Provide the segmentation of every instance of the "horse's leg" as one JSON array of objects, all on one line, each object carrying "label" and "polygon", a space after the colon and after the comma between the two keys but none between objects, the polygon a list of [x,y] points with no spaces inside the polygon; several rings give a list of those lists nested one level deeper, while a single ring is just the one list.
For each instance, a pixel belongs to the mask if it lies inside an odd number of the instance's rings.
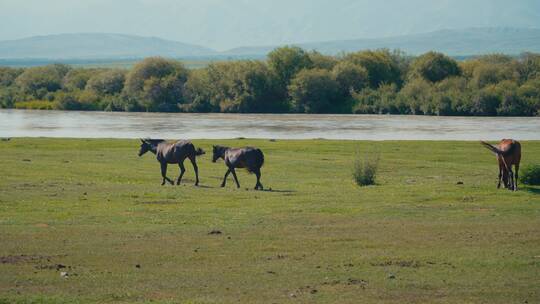
[{"label": "horse's leg", "polygon": [[258,170],[254,170],[255,176],[256,174],[257,182],[255,186],[255,190],[259,189],[262,190],[263,190],[263,186],[261,182],[260,181],[261,174],[260,169],[256,169]]},{"label": "horse's leg", "polygon": [[233,175],[235,181],[238,189],[239,187],[240,189],[240,185],[234,168],[231,168],[230,170]]},{"label": "horse's leg", "polygon": [[196,157],[193,155],[194,156],[190,156],[189,158],[193,166],[195,172],[196,178],[195,186],[197,186],[199,185],[199,181],[198,168],[196,161]]},{"label": "horse's leg", "polygon": [[227,178],[231,171],[230,170],[229,168],[225,174],[223,181],[221,185],[221,187],[225,187]]},{"label": "horse's leg", "polygon": [[508,171],[509,179],[509,190],[514,191],[515,191],[515,183],[514,176],[513,172],[511,168],[510,167]]},{"label": "horse's leg", "polygon": [[515,191],[519,190],[518,189],[518,181],[519,177],[518,179],[519,164],[515,164]]},{"label": "horse's leg", "polygon": [[181,181],[186,170],[185,167],[182,160],[181,162],[180,160],[179,164],[180,170],[180,174],[177,181],[177,185],[180,185]]},{"label": "horse's leg", "polygon": [[500,163],[499,165],[499,169],[498,182],[497,188],[500,189],[501,185],[501,183],[503,175],[503,168]]},{"label": "horse's leg", "polygon": [[160,185],[165,185],[166,181],[168,181],[172,184],[170,185],[175,185],[173,184],[175,183],[166,176],[167,170],[167,163],[163,162],[161,164],[161,171],[163,179],[162,184]]}]

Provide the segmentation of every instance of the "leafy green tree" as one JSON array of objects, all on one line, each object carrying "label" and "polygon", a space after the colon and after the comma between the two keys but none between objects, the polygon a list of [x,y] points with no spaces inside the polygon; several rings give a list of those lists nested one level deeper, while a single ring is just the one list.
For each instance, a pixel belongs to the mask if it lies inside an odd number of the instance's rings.
[{"label": "leafy green tree", "polygon": [[464,77],[450,77],[452,78],[447,78],[434,85],[435,94],[434,99],[437,115],[470,115],[471,104],[470,100],[471,100],[470,90],[467,79]]},{"label": "leafy green tree", "polygon": [[76,69],[72,69],[64,76],[63,81],[62,88],[67,91],[80,90],[84,89],[88,81],[97,71],[94,69],[87,69],[80,68]]},{"label": "leafy green tree", "polygon": [[279,86],[274,75],[265,63],[256,61],[241,61],[237,62],[228,62],[211,64],[207,69],[195,73],[193,78],[190,77],[186,85],[186,94],[191,101],[196,107],[216,108],[223,112],[259,113],[276,112],[283,112],[288,110],[288,105],[284,99],[280,97]]},{"label": "leafy green tree", "polygon": [[308,53],[308,54],[311,61],[312,62],[311,67],[314,68],[332,70],[336,64],[338,64],[339,60],[335,57],[322,54],[316,51],[312,51]]},{"label": "leafy green tree", "polygon": [[289,86],[289,93],[292,99],[296,111],[308,113],[332,113],[341,108],[339,97],[339,85],[333,76],[331,71],[320,69],[306,69],[298,73]]},{"label": "leafy green tree", "polygon": [[183,94],[184,85],[187,80],[189,72],[180,62],[157,57],[152,57],[144,60],[135,65],[131,71],[127,75],[124,91],[128,99],[133,101],[140,100],[140,104],[148,111],[154,111],[173,112],[179,110],[178,104],[184,103]]},{"label": "leafy green tree", "polygon": [[97,96],[94,95],[88,92],[78,90],[76,91],[66,92],[60,91],[55,94],[55,101],[56,109],[63,110],[78,110],[91,111],[100,109],[97,104]]},{"label": "leafy green tree", "polygon": [[269,68],[263,62],[249,61],[245,61],[238,64],[232,72],[233,83],[237,84],[231,87],[230,95],[233,96],[234,109],[240,112],[283,112],[287,110],[288,106],[285,100],[280,98],[279,89],[277,80],[272,74]]},{"label": "leafy green tree", "polygon": [[349,97],[352,91],[358,92],[365,88],[369,86],[369,80],[368,71],[363,67],[359,65],[350,62],[345,61],[341,62],[334,67],[332,71],[334,77],[338,83],[342,96]]},{"label": "leafy green tree", "polygon": [[500,98],[496,91],[495,91],[493,86],[490,86],[475,92],[473,96],[473,105],[471,111],[474,115],[481,116],[497,116],[497,110],[501,102]]},{"label": "leafy green tree", "polygon": [[516,69],[519,75],[521,81],[524,82],[531,79],[540,78],[540,54],[530,53],[524,53],[520,58],[516,65],[518,65]]},{"label": "leafy green tree", "polygon": [[534,114],[532,109],[527,104],[527,100],[520,97],[518,93],[518,86],[515,82],[511,81],[504,81],[497,85],[494,89],[499,96],[501,102],[497,110],[497,114],[503,116],[521,116],[525,115],[528,116]]},{"label": "leafy green tree", "polygon": [[277,48],[268,54],[268,64],[271,70],[276,76],[281,94],[280,98],[286,99],[287,95],[287,87],[296,74],[303,69],[310,68],[314,65],[308,53],[299,47],[288,47]]},{"label": "leafy green tree", "polygon": [[408,106],[408,112],[413,115],[418,114],[425,114],[432,115],[437,113],[433,98],[433,87],[431,83],[427,81],[422,78],[416,78],[409,81],[398,94],[398,98],[400,98],[402,102]]},{"label": "leafy green tree", "polygon": [[348,54],[344,58],[345,61],[349,61],[364,67],[368,72],[371,87],[376,88],[383,84],[395,84],[399,87],[403,83],[400,67],[396,61],[394,56],[387,50],[381,50],[373,51],[364,51]]},{"label": "leafy green tree", "polygon": [[16,98],[16,91],[14,87],[0,87],[0,108],[13,108],[15,104]]},{"label": "leafy green tree", "polygon": [[60,90],[62,86],[63,79],[70,69],[68,66],[57,64],[47,66],[30,68],[29,68],[17,77],[15,81],[16,85],[20,88],[22,92],[31,96],[37,99],[41,99],[49,92],[54,92]]},{"label": "leafy green tree", "polygon": [[530,79],[519,88],[517,93],[519,97],[527,103],[529,108],[532,112],[532,115],[540,116],[540,77],[536,78]]},{"label": "leafy green tree", "polygon": [[96,73],[89,79],[86,85],[86,89],[94,92],[99,95],[113,95],[121,93],[123,89],[126,78],[126,71],[117,69],[116,70],[110,69],[112,70],[107,70]]},{"label": "leafy green tree", "polygon": [[461,75],[461,71],[457,61],[443,54],[434,52],[429,52],[415,59],[412,63],[410,69],[410,77],[415,78],[420,77],[433,83],[438,82],[447,78]]},{"label": "leafy green tree", "polygon": [[397,88],[396,84],[384,84],[375,89],[369,87],[359,92],[353,92],[352,94],[355,104],[352,111],[357,114],[399,114],[406,113],[407,110],[406,105],[398,102],[400,101],[397,97],[398,88]]},{"label": "leafy green tree", "polygon": [[[186,103],[180,106],[182,111],[187,112],[219,112],[219,103],[215,102],[211,102],[216,98],[216,93],[215,89],[216,83],[213,83],[211,75],[209,71],[215,63],[210,65],[209,67],[195,70],[191,72],[185,85],[184,97],[186,98]],[[218,76],[215,80],[219,80]]]},{"label": "leafy green tree", "polygon": [[23,73],[23,69],[18,69],[7,67],[0,67],[0,87],[8,87],[13,85],[15,81],[16,78],[22,73]]}]

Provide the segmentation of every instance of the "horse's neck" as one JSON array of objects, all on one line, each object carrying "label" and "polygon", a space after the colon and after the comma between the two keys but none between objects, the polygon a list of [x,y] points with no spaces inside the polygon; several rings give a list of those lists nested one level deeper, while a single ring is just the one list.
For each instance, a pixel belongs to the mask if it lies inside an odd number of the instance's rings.
[{"label": "horse's neck", "polygon": [[229,149],[230,151],[230,148],[223,148],[221,155],[221,159],[222,158],[225,160],[226,153]]},{"label": "horse's neck", "polygon": [[153,154],[157,154],[157,146],[151,146],[150,150]]}]

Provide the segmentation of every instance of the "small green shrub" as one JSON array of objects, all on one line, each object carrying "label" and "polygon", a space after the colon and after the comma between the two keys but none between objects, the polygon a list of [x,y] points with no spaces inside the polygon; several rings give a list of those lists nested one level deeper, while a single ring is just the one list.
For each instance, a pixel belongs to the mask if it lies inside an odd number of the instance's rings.
[{"label": "small green shrub", "polygon": [[353,169],[353,178],[355,182],[358,186],[363,186],[374,185],[375,183],[379,160],[379,155],[368,155],[370,154],[363,155],[357,154],[354,164]]},{"label": "small green shrub", "polygon": [[520,179],[523,184],[530,185],[540,185],[540,165],[527,165],[523,170],[521,174]]},{"label": "small green shrub", "polygon": [[46,100],[34,100],[32,101],[16,102],[14,106],[17,109],[25,109],[44,110],[52,110],[54,107],[54,103]]}]

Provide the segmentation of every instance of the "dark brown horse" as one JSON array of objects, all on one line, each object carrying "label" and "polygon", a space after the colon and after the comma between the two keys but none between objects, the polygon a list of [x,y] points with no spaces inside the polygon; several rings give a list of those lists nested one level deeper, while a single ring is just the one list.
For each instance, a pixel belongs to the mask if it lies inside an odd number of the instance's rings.
[{"label": "dark brown horse", "polygon": [[[484,141],[480,142],[488,149],[494,153],[497,157],[498,163],[499,165],[498,188],[500,188],[502,179],[506,188],[515,191],[518,189],[518,182],[519,169],[521,158],[521,145],[518,141],[510,139],[503,139],[496,147]],[[512,169],[513,165],[515,168],[515,175]]]},{"label": "dark brown horse", "polygon": [[205,154],[205,153],[201,148],[195,149],[194,145],[189,141],[184,140],[173,143],[169,143],[164,140],[148,139],[141,139],[141,144],[139,152],[139,157],[150,151],[155,154],[157,159],[161,165],[161,173],[163,178],[162,185],[164,185],[167,181],[174,185],[174,181],[170,179],[166,176],[168,164],[178,164],[180,169],[180,174],[177,181],[177,185],[180,185],[183,176],[185,172],[184,161],[187,157],[191,161],[196,175],[195,187],[199,185],[198,167],[196,163],[196,157]]},{"label": "dark brown horse", "polygon": [[220,146],[213,146],[213,162],[216,162],[220,158],[224,159],[225,163],[228,168],[223,180],[221,187],[225,187],[227,177],[231,172],[238,188],[241,188],[234,168],[246,168],[250,173],[254,173],[257,177],[257,181],[255,186],[255,190],[263,190],[263,186],[260,180],[261,174],[260,170],[264,163],[264,153],[259,149],[250,147],[242,148],[232,148]]}]

